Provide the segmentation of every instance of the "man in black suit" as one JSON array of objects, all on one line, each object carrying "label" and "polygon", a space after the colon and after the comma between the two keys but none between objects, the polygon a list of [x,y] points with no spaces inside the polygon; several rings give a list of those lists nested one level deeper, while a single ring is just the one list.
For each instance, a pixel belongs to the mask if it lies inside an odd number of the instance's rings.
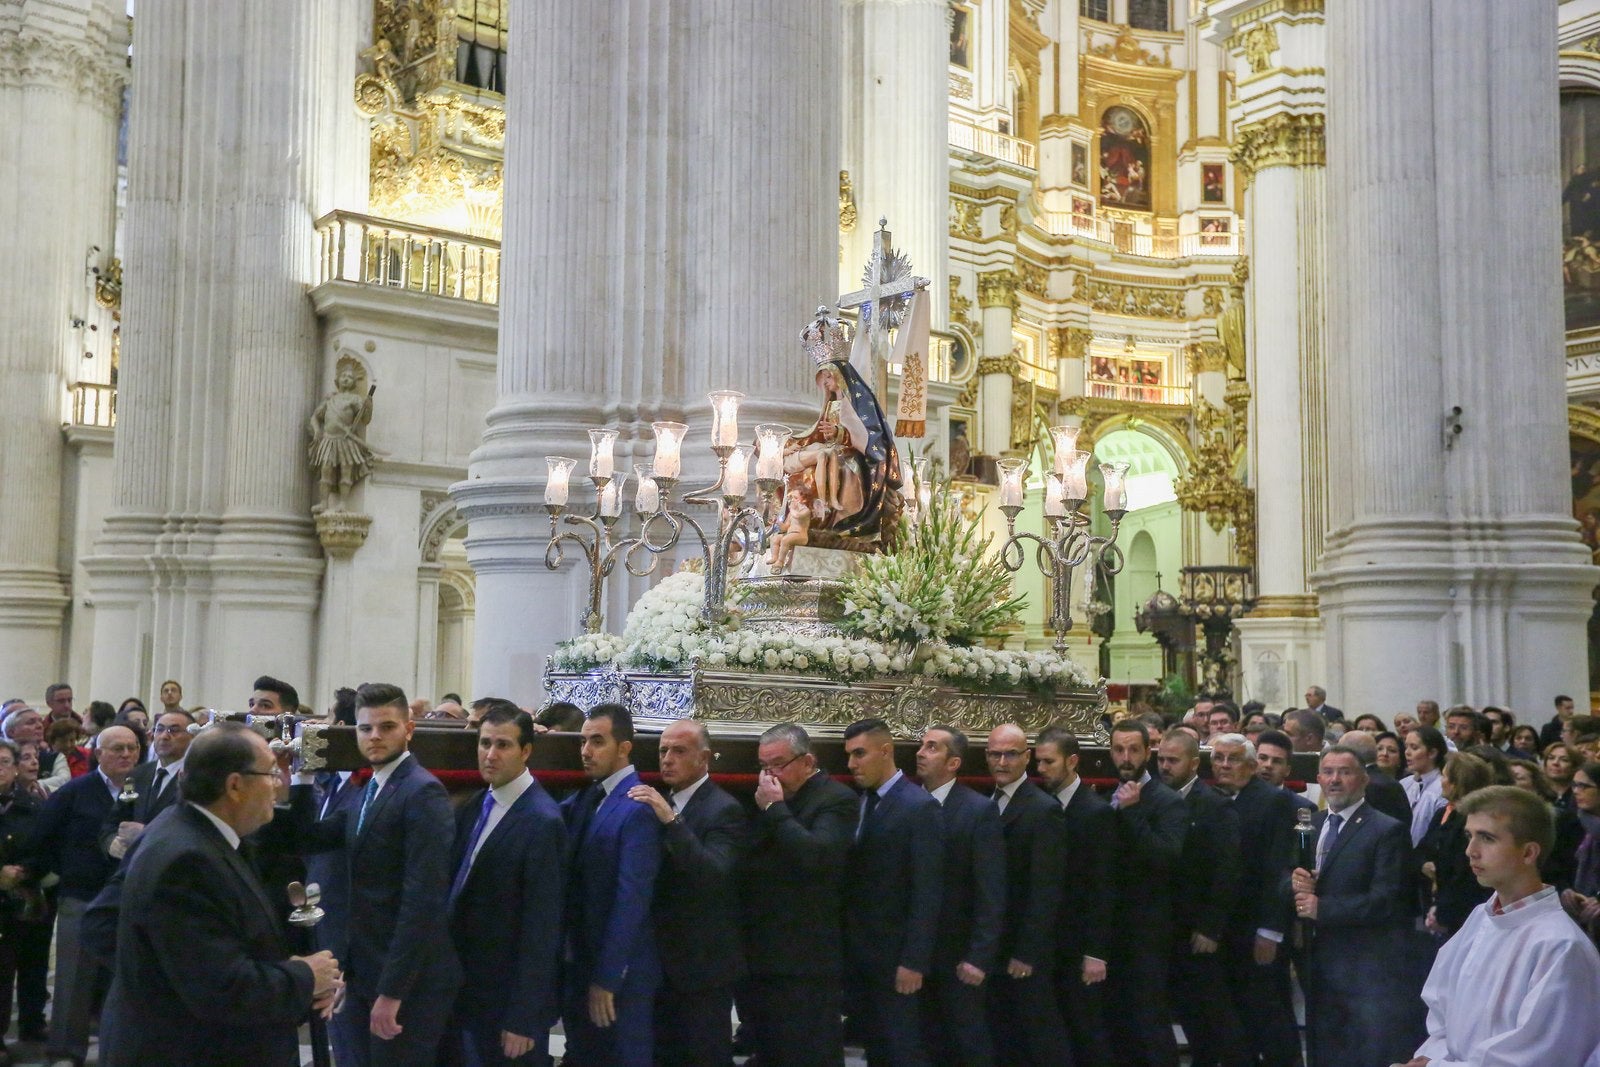
[{"label": "man in black suit", "polygon": [[1016,724],[1004,724],[989,732],[985,757],[995,785],[992,800],[999,811],[1005,847],[1007,911],[998,958],[1001,962],[989,998],[992,1034],[996,1035],[996,1059],[1003,1065],[1072,1064],[1069,1040],[1057,1006],[1054,969],[1058,951],[1056,932],[1066,866],[1063,855],[1065,822],[1059,804],[1026,778],[1030,755],[1025,733]]},{"label": "man in black suit", "polygon": [[1363,763],[1367,776],[1367,784],[1364,795],[1365,801],[1377,810],[1410,826],[1412,815],[1411,806],[1403,786],[1392,776],[1376,767],[1377,745],[1372,735],[1364,731],[1354,730],[1345,732],[1338,743],[1357,752]]},{"label": "man in black suit", "polygon": [[663,826],[663,858],[656,885],[652,917],[664,978],[655,1004],[656,1063],[665,1067],[699,1067],[732,1063],[731,1015],[735,983],[744,977],[735,872],[748,838],[748,821],[742,805],[708,777],[713,754],[709,733],[701,722],[685,718],[669,725],[659,737],[659,772],[668,795],[642,784],[634,787],[630,795],[649,806]]},{"label": "man in black suit", "polygon": [[1407,1062],[1426,1034],[1420,998],[1421,977],[1404,952],[1412,923],[1408,861],[1411,851],[1408,825],[1377,811],[1364,800],[1366,774],[1357,751],[1337,745],[1322,756],[1319,783],[1329,808],[1317,819],[1316,871],[1296,867],[1289,878],[1297,917],[1312,928],[1305,979],[1307,1002],[1307,1041],[1312,1067],[1378,1067]]},{"label": "man in black suit", "polygon": [[272,820],[279,766],[263,737],[240,723],[222,723],[197,738],[186,768],[185,803],[148,829],[123,875],[114,975],[107,1001],[100,1062],[108,1067],[227,1067],[245,1063],[287,1067],[300,1064],[297,1028],[309,1011],[329,1009],[341,984],[338,961],[327,951],[291,958],[264,886],[238,852],[239,840]]},{"label": "man in black suit", "polygon": [[1177,792],[1187,805],[1189,823],[1179,867],[1185,889],[1176,893],[1169,979],[1169,990],[1176,1017],[1185,1031],[1195,1067],[1240,1067],[1249,1063],[1240,1019],[1227,983],[1220,951],[1225,940],[1229,906],[1241,887],[1239,819],[1228,799],[1199,778],[1200,754],[1198,743],[1184,731],[1173,731],[1163,738],[1157,751],[1157,762],[1162,782]]},{"label": "man in black suit", "polygon": [[843,936],[841,922],[841,884],[856,820],[856,794],[819,769],[805,729],[787,723],[767,730],[758,741],[759,777],[754,799],[759,812],[753,823],[750,844],[740,870],[740,896],[745,956],[749,974],[738,992],[738,1006],[762,1067],[838,1067],[842,1064],[841,985],[843,970]]},{"label": "man in black suit", "polygon": [[309,832],[308,851],[344,848],[350,874],[349,959],[345,961],[347,996],[333,1023],[344,1028],[354,1067],[433,1067],[462,973],[450,938],[448,902],[455,817],[443,785],[408,753],[413,729],[405,694],[398,686],[369,682],[357,690],[357,738],[362,754],[374,769],[355,808],[317,822]]},{"label": "man in black suit", "polygon": [[873,1067],[927,1067],[919,1014],[923,981],[930,968],[942,889],[944,844],[939,804],[895,767],[893,735],[884,721],[872,717],[852,723],[845,731],[845,751],[851,773],[863,792],[845,884],[847,983],[854,1004],[864,1009],[866,1054]]},{"label": "man in black suit", "polygon": [[1549,745],[1561,740],[1563,727],[1574,716],[1575,708],[1573,698],[1567,695],[1559,695],[1554,698],[1555,715],[1540,729],[1539,744],[1541,751]]},{"label": "man in black suit", "polygon": [[1344,716],[1341,710],[1326,703],[1326,690],[1320,686],[1313,685],[1308,687],[1305,695],[1306,709],[1318,713],[1327,722],[1343,722]]},{"label": "man in black suit", "polygon": [[119,800],[102,831],[102,841],[110,857],[121,860],[130,846],[156,816],[178,801],[187,752],[192,736],[188,730],[195,720],[190,713],[181,709],[163,711],[152,728],[154,759],[139,764],[130,775],[137,798],[130,801]]},{"label": "man in black suit", "polygon": [[[329,950],[340,960],[348,959],[348,926],[351,903],[348,859],[342,850],[314,853],[304,856],[305,883],[319,886],[325,918],[313,928],[318,947]],[[329,771],[317,772],[313,779],[315,816],[317,820],[337,818],[348,812],[348,818],[355,818],[361,801],[364,784],[352,771]],[[332,717],[333,724],[355,726],[356,690],[342,687],[336,691]],[[351,1028],[337,1023],[328,1028],[334,1061],[341,1064],[353,1062],[357,1054],[349,1049],[347,1040]],[[363,1044],[367,1041],[364,1028],[357,1035]]]},{"label": "man in black suit", "polygon": [[34,884],[52,872],[59,876],[56,940],[55,985],[46,1055],[47,1062],[66,1060],[82,1065],[87,1055],[91,1021],[106,970],[81,943],[82,917],[117,865],[101,847],[100,833],[139,758],[139,741],[132,729],[112,725],[98,735],[99,768],[69,781],[50,797],[38,816],[20,868],[7,868],[0,886],[14,878]]},{"label": "man in black suit", "polygon": [[555,803],[528,771],[535,735],[531,717],[514,706],[489,709],[478,725],[477,763],[487,788],[457,807],[450,896],[450,931],[458,957],[466,963],[445,1052],[470,1067],[549,1063],[548,1034],[560,1011],[561,907],[567,848],[566,826]]},{"label": "man in black suit", "polygon": [[1060,726],[1050,726],[1040,733],[1034,749],[1036,766],[1047,790],[1061,807],[1065,826],[1065,874],[1057,923],[1057,951],[1055,977],[1057,1002],[1071,1042],[1073,1062],[1084,1065],[1113,1063],[1105,1027],[1102,1001],[1111,931],[1111,865],[1114,860],[1109,848],[1114,833],[1110,806],[1079,777],[1080,745],[1075,735]]},{"label": "man in black suit", "polygon": [[968,737],[953,726],[935,725],[925,731],[915,759],[921,784],[940,805],[945,847],[943,891],[932,965],[925,984],[926,1001],[922,1015],[925,1046],[931,1061],[956,1067],[991,1067],[995,1060],[986,1011],[986,980],[994,971],[1005,914],[1005,856],[1003,836],[996,805],[956,780],[968,749]]},{"label": "man in black suit", "polygon": [[1238,892],[1231,898],[1223,954],[1228,983],[1236,1008],[1247,1008],[1245,1043],[1254,1060],[1268,1067],[1296,1067],[1300,1061],[1299,1040],[1293,1011],[1288,962],[1283,943],[1292,926],[1292,905],[1280,886],[1293,863],[1295,806],[1288,792],[1274,787],[1258,776],[1255,746],[1241,734],[1224,734],[1213,738],[1211,764],[1218,791],[1230,797],[1239,825],[1241,872]]},{"label": "man in black suit", "polygon": [[1114,895],[1117,911],[1111,958],[1108,962],[1108,994],[1124,1007],[1110,1015],[1114,1057],[1124,1067],[1177,1067],[1178,1057],[1167,991],[1168,963],[1174,920],[1175,878],[1179,869],[1189,822],[1187,807],[1178,794],[1151,775],[1148,734],[1142,722],[1125,718],[1112,725],[1109,751],[1121,780],[1110,802],[1114,812]]}]

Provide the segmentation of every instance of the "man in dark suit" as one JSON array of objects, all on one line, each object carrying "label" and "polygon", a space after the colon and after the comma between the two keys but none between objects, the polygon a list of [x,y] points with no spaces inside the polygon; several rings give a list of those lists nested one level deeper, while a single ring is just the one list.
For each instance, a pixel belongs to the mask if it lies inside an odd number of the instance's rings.
[{"label": "man in dark suit", "polygon": [[1363,763],[1367,776],[1367,784],[1364,795],[1365,801],[1377,810],[1410,826],[1412,815],[1410,802],[1403,786],[1392,776],[1376,767],[1377,747],[1375,737],[1364,731],[1355,730],[1346,732],[1338,743],[1357,752]]},{"label": "man in dark suit", "polygon": [[139,764],[131,774],[132,788],[138,797],[130,801],[118,800],[102,831],[102,842],[111,858],[121,860],[131,844],[155,817],[178,801],[186,754],[192,737],[189,730],[195,718],[182,708],[161,713],[152,729],[154,759]]},{"label": "man in dark suit", "polygon": [[1110,806],[1079,776],[1080,747],[1076,736],[1060,726],[1051,726],[1041,732],[1034,748],[1035,762],[1046,789],[1061,807],[1065,826],[1064,851],[1066,862],[1056,933],[1057,951],[1055,974],[1057,1002],[1070,1039],[1073,1062],[1086,1066],[1113,1063],[1104,1022],[1102,994],[1106,977],[1111,929],[1111,863],[1115,861],[1109,849],[1114,833]]},{"label": "man in dark suit", "polygon": [[966,735],[953,727],[936,724],[925,731],[916,756],[917,772],[923,786],[940,805],[945,846],[943,890],[931,969],[926,977],[923,1019],[924,1042],[930,1061],[959,1067],[990,1067],[995,1061],[986,1011],[986,981],[996,967],[999,941],[1005,918],[1005,849],[996,805],[956,780],[969,747]]},{"label": "man in dark suit", "polygon": [[992,729],[987,739],[986,758],[995,786],[992,799],[1000,814],[1005,850],[1007,912],[998,955],[1000,962],[989,997],[991,1031],[996,1037],[996,1060],[1003,1065],[1071,1064],[1070,1043],[1057,1005],[1054,968],[1058,951],[1056,932],[1065,871],[1063,852],[1065,825],[1059,804],[1026,778],[1030,755],[1025,733],[1014,723]]},{"label": "man in dark suit", "polygon": [[656,1063],[665,1067],[699,1067],[732,1063],[731,1016],[735,983],[745,976],[735,875],[749,833],[747,816],[741,804],[709,778],[713,755],[710,736],[702,722],[684,718],[668,726],[659,738],[659,771],[668,796],[647,785],[635,785],[629,796],[648,805],[662,825],[663,858],[656,885],[652,920],[664,978],[655,1005]]},{"label": "man in dark suit", "polygon": [[1315,712],[1321,716],[1325,722],[1343,722],[1344,716],[1341,710],[1326,703],[1326,690],[1320,686],[1313,685],[1308,687],[1305,696],[1307,710]]},{"label": "man in dark suit", "polygon": [[852,723],[845,731],[845,751],[851,773],[863,792],[845,884],[847,987],[864,1012],[866,1047],[869,1063],[894,1067],[925,1067],[929,1063],[923,1050],[920,1015],[922,983],[930,968],[942,888],[944,844],[939,804],[895,767],[893,734],[881,719],[869,718]]},{"label": "man in dark suit", "polygon": [[1228,799],[1199,778],[1200,754],[1198,743],[1184,731],[1174,731],[1164,737],[1157,751],[1157,762],[1162,782],[1177,792],[1187,805],[1189,821],[1179,868],[1185,889],[1176,893],[1169,979],[1169,990],[1176,1017],[1184,1029],[1196,1067],[1238,1067],[1249,1062],[1239,1015],[1227,984],[1220,950],[1225,940],[1230,902],[1237,896],[1241,884],[1239,819]]},{"label": "man in dark suit", "polygon": [[1404,952],[1412,922],[1407,861],[1411,851],[1408,825],[1378,812],[1364,800],[1366,775],[1358,752],[1337,745],[1322,756],[1319,783],[1329,808],[1317,819],[1317,870],[1295,867],[1290,879],[1297,917],[1312,928],[1305,980],[1307,999],[1307,1041],[1312,1067],[1379,1067],[1406,1062],[1425,1036],[1420,976]]},{"label": "man in dark suit", "polygon": [[373,770],[355,807],[318,822],[309,830],[308,851],[344,848],[350,876],[349,959],[345,961],[347,996],[335,1019],[358,1067],[433,1067],[462,973],[450,938],[448,902],[455,817],[443,785],[408,753],[413,729],[405,694],[398,686],[371,682],[357,689],[357,743]]},{"label": "man in dark suit", "polygon": [[1168,962],[1174,921],[1175,877],[1179,869],[1189,822],[1187,807],[1178,794],[1151,775],[1148,734],[1142,722],[1124,718],[1111,727],[1110,751],[1120,782],[1110,802],[1114,812],[1114,897],[1118,908],[1108,970],[1109,994],[1124,1007],[1110,1017],[1115,1061],[1125,1067],[1176,1067],[1178,1058],[1167,991]]},{"label": "man in dark suit", "polygon": [[762,1067],[838,1067],[842,1064],[841,983],[843,972],[843,936],[841,920],[841,884],[856,821],[856,794],[819,769],[805,729],[786,723],[763,732],[758,745],[759,776],[755,796],[758,812],[740,871],[740,897],[745,957],[749,974],[737,993],[740,1017],[751,1031],[751,1041]]},{"label": "man in dark suit", "polygon": [[14,878],[34,884],[51,873],[59,875],[55,981],[46,1062],[67,1060],[81,1065],[87,1056],[91,1021],[106,970],[80,943],[82,917],[117,865],[101,847],[100,833],[139,758],[139,742],[132,729],[112,725],[98,735],[99,768],[69,781],[49,798],[38,817],[20,868],[7,868],[0,885]]},{"label": "man in dark suit", "polygon": [[566,901],[566,964],[563,1020],[570,1056],[584,1067],[650,1067],[653,1055],[653,1011],[661,969],[650,919],[661,856],[661,831],[649,807],[628,796],[640,780],[630,761],[634,735],[631,714],[622,705],[604,704],[592,708],[581,729],[583,770],[594,784],[563,802],[562,809],[568,826],[570,859]]},{"label": "man in dark suit", "polygon": [[237,851],[239,840],[273,819],[275,782],[281,771],[264,738],[240,723],[222,723],[197,738],[186,765],[185,802],[149,828],[124,872],[114,974],[107,1002],[100,1062],[108,1067],[227,1067],[246,1063],[285,1067],[300,1064],[297,1028],[309,1011],[329,1009],[341,984],[337,960],[327,951],[291,957],[263,885]]},{"label": "man in dark suit", "polygon": [[450,896],[450,931],[458,956],[464,963],[464,980],[457,998],[446,1052],[467,1067],[549,1063],[548,1036],[559,1015],[560,908],[567,857],[567,834],[559,808],[527,770],[535,735],[530,715],[513,706],[491,708],[478,723],[478,769],[488,788],[457,807]]},{"label": "man in dark suit", "polygon": [[[337,959],[348,959],[348,927],[351,904],[348,857],[341,850],[313,853],[304,856],[306,885],[316,884],[321,892],[320,904],[326,916],[313,929],[318,947],[330,950]],[[318,820],[346,817],[356,819],[365,783],[350,771],[323,771],[314,776],[314,809]],[[356,690],[342,687],[336,691],[332,719],[335,724],[355,726]],[[353,1062],[355,1055],[347,1046],[350,1027],[336,1024],[328,1027],[334,1060],[341,1064]],[[364,1045],[366,1040],[364,1027],[357,1033]]]},{"label": "man in dark suit", "polygon": [[1288,962],[1283,943],[1292,926],[1292,903],[1280,886],[1292,864],[1296,810],[1290,794],[1258,777],[1255,747],[1242,734],[1225,734],[1212,738],[1212,768],[1218,790],[1230,798],[1239,823],[1241,874],[1239,891],[1231,899],[1222,956],[1235,1006],[1244,1010],[1245,1042],[1251,1056],[1268,1067],[1296,1067],[1300,1060],[1299,1039],[1293,1011]]}]

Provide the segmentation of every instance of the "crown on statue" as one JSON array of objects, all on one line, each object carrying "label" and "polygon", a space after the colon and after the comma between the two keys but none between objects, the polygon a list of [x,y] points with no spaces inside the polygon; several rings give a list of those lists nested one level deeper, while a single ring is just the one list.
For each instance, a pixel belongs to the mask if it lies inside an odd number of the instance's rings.
[{"label": "crown on statue", "polygon": [[830,313],[827,306],[819,306],[814,321],[807,325],[801,333],[802,348],[818,366],[836,363],[848,363],[852,344],[852,334],[849,326]]}]

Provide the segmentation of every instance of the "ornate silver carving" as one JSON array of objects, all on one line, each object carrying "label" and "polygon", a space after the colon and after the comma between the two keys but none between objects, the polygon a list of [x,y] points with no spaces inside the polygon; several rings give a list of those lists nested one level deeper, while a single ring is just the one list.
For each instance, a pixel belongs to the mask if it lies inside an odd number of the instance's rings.
[{"label": "ornate silver carving", "polygon": [[329,741],[325,735],[327,724],[303,722],[300,727],[300,746],[301,770],[308,772],[314,772],[326,769],[327,765],[325,755]]},{"label": "ornate silver carving", "polygon": [[843,618],[843,582],[787,575],[742,579],[735,583],[740,592],[739,604],[742,628],[758,632],[814,636],[842,636],[837,621]]}]

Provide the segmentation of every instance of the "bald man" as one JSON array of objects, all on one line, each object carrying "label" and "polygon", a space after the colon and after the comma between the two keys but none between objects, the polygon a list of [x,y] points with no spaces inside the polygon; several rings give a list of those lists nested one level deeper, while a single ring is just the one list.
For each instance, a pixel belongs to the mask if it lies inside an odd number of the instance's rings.
[{"label": "bald man", "polygon": [[1353,730],[1345,733],[1340,740],[1340,744],[1357,752],[1362,762],[1368,778],[1364,799],[1377,810],[1409,825],[1412,817],[1411,805],[1404,788],[1394,777],[1380,770],[1376,765],[1377,747],[1375,738],[1366,731]]}]

